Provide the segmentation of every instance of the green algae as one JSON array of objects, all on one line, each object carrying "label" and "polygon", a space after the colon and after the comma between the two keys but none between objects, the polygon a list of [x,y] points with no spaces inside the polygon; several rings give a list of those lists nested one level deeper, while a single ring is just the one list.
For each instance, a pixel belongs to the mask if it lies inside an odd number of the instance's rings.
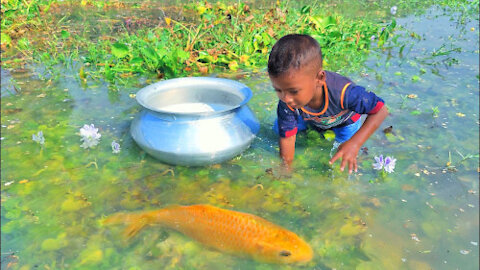
[{"label": "green algae", "polygon": [[[310,131],[297,137],[296,172],[284,176],[280,170],[276,137],[270,129],[275,116],[276,98],[265,75],[253,73],[240,79],[254,89],[254,96],[249,104],[262,124],[259,136],[248,150],[232,160],[218,165],[194,168],[161,164],[141,151],[129,136],[129,122],[140,109],[129,95],[150,82],[124,77],[131,85],[114,89],[99,78],[123,73],[120,69],[114,74],[101,65],[97,66],[99,73],[91,66],[83,68],[83,76],[52,64],[53,71],[65,73],[65,78],[38,80],[39,72],[11,75],[18,83],[19,94],[4,94],[2,85],[2,184],[2,251],[18,250],[18,262],[14,269],[57,268],[94,269],[112,269],[120,266],[130,269],[246,269],[402,269],[443,268],[446,264],[437,258],[448,258],[448,268],[468,263],[475,268],[478,264],[476,247],[467,243],[478,238],[478,175],[474,149],[478,148],[478,130],[464,128],[477,125],[478,107],[470,102],[479,96],[469,85],[478,85],[478,77],[468,76],[457,86],[430,72],[433,63],[422,63],[423,48],[410,53],[405,49],[402,57],[391,56],[399,53],[399,47],[387,49],[388,57],[372,60],[386,65],[373,65],[381,77],[378,81],[370,70],[370,76],[351,74],[359,84],[370,85],[387,101],[391,115],[385,124],[394,126],[391,136],[377,131],[366,144],[369,153],[360,155],[360,174],[349,176],[328,165],[332,134],[327,132],[325,140],[315,132]],[[190,204],[205,203],[259,215],[300,235],[314,248],[315,258],[304,267],[261,264],[207,249],[183,235],[157,227],[147,228],[129,242],[121,238],[123,228],[101,227],[101,220],[114,212],[154,210],[171,204]],[[380,177],[371,167],[373,155],[392,155],[399,160],[395,172],[376,182],[369,181]],[[97,148],[86,150],[80,147],[79,127],[91,123],[100,128],[101,140]],[[262,63],[260,52],[272,44],[259,34],[263,41],[256,44],[259,54],[244,62],[232,55],[217,61],[222,70],[229,70],[228,61],[237,61],[240,70]],[[126,63],[125,47],[119,45],[113,59],[103,59],[104,55],[92,45],[86,54],[91,61]],[[465,57],[453,51],[451,55],[478,69],[478,64],[465,58],[475,58],[464,49]],[[11,41],[24,51],[33,45],[28,39],[16,40]],[[40,130],[44,132],[46,143],[42,146],[30,138]],[[122,151],[117,155],[112,154],[110,144],[113,139],[121,143]],[[420,98],[410,100],[401,107],[402,97],[415,92]],[[436,68],[451,76],[459,76],[455,71],[436,64]],[[132,58],[128,62],[134,71],[145,66]],[[58,36],[67,41],[77,33],[69,30],[70,35],[60,32]],[[153,43],[164,44],[153,32],[147,32]],[[433,106],[438,106],[438,117],[434,118],[429,110]],[[42,61],[51,61],[54,54],[42,55]],[[106,42],[99,44],[110,50],[115,43]],[[447,161],[458,171],[445,170]],[[414,83],[409,80],[414,74],[421,79]],[[458,250],[472,250],[468,255],[462,255]],[[252,42],[252,49],[245,45],[244,50],[249,52],[256,47]],[[443,96],[454,97],[458,104],[448,100]],[[441,95],[432,90],[437,88],[448,95]],[[317,28],[322,32],[325,27],[319,22]],[[382,13],[388,16],[388,8],[382,8]],[[128,47],[128,54],[134,54],[133,47]],[[151,61],[152,68],[162,64]],[[420,115],[409,114],[417,108]],[[465,117],[456,116],[458,112],[465,113]],[[407,2],[399,2],[399,10]],[[394,75],[402,67],[402,75]],[[461,69],[468,75],[473,72]],[[146,45],[139,41],[136,46]]]}]

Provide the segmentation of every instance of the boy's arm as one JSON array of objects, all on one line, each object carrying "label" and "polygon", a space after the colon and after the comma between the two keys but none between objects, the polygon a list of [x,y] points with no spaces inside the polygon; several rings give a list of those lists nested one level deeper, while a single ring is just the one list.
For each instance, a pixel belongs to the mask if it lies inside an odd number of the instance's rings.
[{"label": "boy's arm", "polygon": [[291,169],[291,165],[293,161],[294,157],[295,147],[296,135],[293,135],[289,137],[280,137],[279,140],[280,155],[287,170],[288,171],[292,170]]},{"label": "boy's arm", "polygon": [[365,121],[359,130],[347,141],[340,145],[338,151],[332,158],[329,163],[333,164],[337,159],[342,158],[340,169],[342,172],[347,164],[348,164],[349,173],[351,173],[353,168],[357,173],[357,161],[356,159],[358,152],[365,141],[371,136],[384,120],[388,114],[387,106],[383,106],[379,111],[374,114],[368,115]]}]

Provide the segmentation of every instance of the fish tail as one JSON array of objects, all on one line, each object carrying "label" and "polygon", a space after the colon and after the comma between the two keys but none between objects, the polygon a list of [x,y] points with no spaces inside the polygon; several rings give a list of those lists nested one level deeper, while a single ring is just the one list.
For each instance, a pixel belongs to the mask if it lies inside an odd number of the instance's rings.
[{"label": "fish tail", "polygon": [[151,214],[147,213],[135,214],[119,213],[111,216],[106,219],[103,223],[106,224],[126,224],[128,225],[124,231],[124,235],[128,240],[134,236],[142,229],[146,226],[150,224],[154,223],[154,218]]}]

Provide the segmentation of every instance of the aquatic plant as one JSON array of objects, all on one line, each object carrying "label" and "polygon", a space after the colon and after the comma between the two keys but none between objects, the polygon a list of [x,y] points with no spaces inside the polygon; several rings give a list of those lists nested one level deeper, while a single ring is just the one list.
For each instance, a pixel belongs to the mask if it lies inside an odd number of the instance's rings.
[{"label": "aquatic plant", "polygon": [[121,149],[120,145],[115,141],[112,141],[111,145],[112,149],[112,151],[115,155],[116,154],[120,153]]},{"label": "aquatic plant", "polygon": [[373,168],[376,170],[380,170],[384,169],[385,172],[390,173],[394,172],[394,170],[396,163],[396,159],[392,157],[388,156],[384,159],[383,155],[379,155],[381,156],[375,156],[374,158],[376,162],[373,164]]},{"label": "aquatic plant", "polygon": [[397,6],[392,6],[390,10],[390,12],[393,16],[394,15],[397,13]]},{"label": "aquatic plant", "polygon": [[98,128],[94,128],[94,124],[89,125],[85,124],[80,130],[81,141],[84,143],[80,146],[86,149],[88,148],[92,148],[98,144],[101,137],[101,133],[98,133]]},{"label": "aquatic plant", "polygon": [[384,162],[383,155],[378,156],[380,157],[375,156],[374,158],[376,162],[376,163],[373,164],[373,168],[376,170],[381,170],[383,168]]},{"label": "aquatic plant", "polygon": [[387,156],[385,159],[384,166],[384,170],[389,173],[395,172],[394,171],[394,170],[396,163],[396,159],[392,157]]},{"label": "aquatic plant", "polygon": [[45,143],[45,139],[43,135],[43,131],[40,131],[36,134],[32,134],[32,140],[42,145]]}]

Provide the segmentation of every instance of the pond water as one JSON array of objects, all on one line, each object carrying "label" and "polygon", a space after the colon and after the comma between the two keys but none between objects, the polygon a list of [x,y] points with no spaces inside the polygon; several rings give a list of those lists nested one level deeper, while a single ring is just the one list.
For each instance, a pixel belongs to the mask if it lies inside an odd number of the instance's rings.
[{"label": "pond water", "polygon": [[[359,84],[373,90],[386,101],[391,114],[382,126],[365,144],[359,156],[359,172],[350,176],[339,171],[337,163],[332,169],[328,164],[333,143],[330,132],[323,139],[315,132],[300,134],[297,140],[295,171],[288,177],[280,173],[276,134],[271,129],[278,101],[265,73],[253,74],[239,80],[251,88],[254,95],[249,105],[261,123],[260,132],[249,149],[231,161],[206,167],[193,168],[165,165],[146,155],[129,136],[129,124],[141,109],[133,97],[148,82],[137,82],[117,92],[108,90],[107,84],[81,83],[74,74],[66,72],[60,80],[50,83],[37,77],[41,67],[14,71],[2,70],[1,129],[1,231],[2,269],[9,265],[14,269],[350,269],[479,269],[479,220],[478,153],[479,143],[478,38],[477,21],[460,24],[451,19],[457,16],[432,7],[424,15],[399,18],[397,23],[407,30],[416,32],[422,39],[403,37],[408,46],[372,54],[362,70],[348,76]],[[187,205],[200,203],[255,214],[297,233],[313,247],[315,257],[305,266],[278,266],[235,257],[208,249],[178,233],[157,227],[149,227],[127,242],[122,237],[123,225],[103,226],[102,220],[113,213],[151,210],[174,204]],[[94,124],[102,136],[96,149],[82,149],[79,132],[84,124]],[[374,157],[382,154],[398,159],[394,173],[383,175],[372,169]],[[43,131],[44,145],[31,140],[39,131]],[[112,153],[112,140],[120,144],[120,153]],[[391,133],[381,131],[391,126]]]}]

